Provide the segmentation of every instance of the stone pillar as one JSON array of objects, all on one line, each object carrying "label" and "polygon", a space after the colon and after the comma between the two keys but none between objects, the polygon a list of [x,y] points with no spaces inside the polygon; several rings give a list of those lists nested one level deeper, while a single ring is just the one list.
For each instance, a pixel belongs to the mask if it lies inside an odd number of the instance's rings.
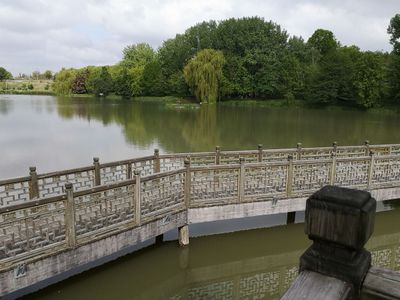
[{"label": "stone pillar", "polygon": [[287,177],[286,188],[287,198],[290,198],[292,194],[293,173],[293,157],[294,156],[290,155],[288,157]]},{"label": "stone pillar", "polygon": [[218,165],[220,164],[220,146],[216,146],[215,151],[215,164]]},{"label": "stone pillar", "polygon": [[185,226],[179,227],[179,245],[181,246],[185,246],[189,245],[189,230],[188,225],[183,225]]},{"label": "stone pillar", "polygon": [[155,149],[154,152],[154,168],[153,166],[154,170],[154,173],[159,173],[160,171],[160,160],[159,149]]},{"label": "stone pillar", "polygon": [[76,244],[76,240],[75,219],[75,206],[73,192],[73,187],[72,183],[66,183],[65,186],[66,194],[67,198],[65,204],[65,214],[66,236],[66,242],[69,248],[75,248]]},{"label": "stone pillar", "polygon": [[351,285],[352,293],[352,299],[359,299],[360,290],[364,279],[371,265],[371,254],[363,248],[373,232],[376,206],[376,201],[368,192],[332,186],[325,186],[309,198],[306,203],[305,222],[305,232],[313,242],[312,246],[300,257],[300,272],[307,270],[319,273],[328,276],[337,278],[346,282]]},{"label": "stone pillar", "polygon": [[244,158],[240,158],[239,161],[240,161],[239,180],[238,185],[239,183],[238,190],[238,195],[239,193],[238,202],[241,203],[244,199],[244,194],[245,176],[245,160]]},{"label": "stone pillar", "polygon": [[96,186],[101,185],[100,167],[99,159],[98,157],[94,157],[93,159],[94,171],[94,185]]},{"label": "stone pillar", "polygon": [[369,154],[370,148],[370,144],[369,140],[367,140],[364,142],[365,150],[365,155],[368,156]]},{"label": "stone pillar", "polygon": [[29,167],[30,175],[31,178],[29,184],[29,193],[30,199],[38,198],[39,196],[39,191],[38,180],[35,166],[31,166],[33,167]]},{"label": "stone pillar", "polygon": [[297,160],[301,160],[302,156],[302,143],[297,143],[297,147],[296,145],[297,151]]},{"label": "stone pillar", "polygon": [[134,198],[135,202],[134,205],[135,225],[140,226],[141,224],[141,185],[140,170],[136,170],[134,171],[135,179],[135,187]]},{"label": "stone pillar", "polygon": [[186,170],[185,174],[184,187],[184,196],[185,206],[187,210],[190,206],[191,185],[191,180],[190,161],[190,157],[187,157],[184,161],[184,166]]},{"label": "stone pillar", "polygon": [[262,162],[263,154],[263,146],[262,144],[258,144],[258,162]]},{"label": "stone pillar", "polygon": [[334,155],[336,155],[338,143],[336,141],[332,143],[332,152],[336,154]]}]

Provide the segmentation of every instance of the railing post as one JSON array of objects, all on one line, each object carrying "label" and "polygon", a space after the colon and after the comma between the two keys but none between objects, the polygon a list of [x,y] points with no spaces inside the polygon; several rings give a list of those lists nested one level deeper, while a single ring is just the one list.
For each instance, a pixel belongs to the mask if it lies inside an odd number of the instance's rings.
[{"label": "railing post", "polygon": [[332,152],[331,156],[332,160],[331,170],[330,175],[330,185],[334,185],[336,176],[336,152]]},{"label": "railing post", "polygon": [[367,140],[364,142],[365,150],[365,155],[368,156],[370,151],[370,144],[369,140]]},{"label": "railing post", "polygon": [[370,151],[369,156],[370,154],[370,162],[368,170],[368,180],[367,189],[370,189],[372,185],[373,172],[375,161],[375,157],[373,151]]},{"label": "railing post", "polygon": [[302,155],[301,151],[302,153],[302,143],[297,143],[297,160],[301,160]]},{"label": "railing post", "polygon": [[160,160],[159,149],[154,149],[154,164],[153,169],[154,167],[154,173],[159,173],[160,171]]},{"label": "railing post", "polygon": [[72,183],[66,183],[65,185],[66,195],[67,197],[65,207],[65,213],[66,235],[66,242],[68,247],[71,248],[75,248],[76,246],[76,241],[75,220],[75,207],[73,191],[73,187]]},{"label": "railing post", "polygon": [[127,172],[126,177],[127,179],[131,179],[132,177],[132,163],[129,162],[127,165]]},{"label": "railing post", "polygon": [[187,210],[190,206],[190,202],[191,184],[191,177],[190,164],[190,160],[188,157],[184,160],[185,172],[184,191],[184,196],[185,206]]},{"label": "railing post", "polygon": [[287,177],[287,187],[286,185],[287,198],[290,198],[292,194],[292,190],[293,174],[293,156],[289,154],[288,159]]},{"label": "railing post", "polygon": [[335,153],[335,156],[337,152],[337,148],[338,144],[336,141],[332,143],[332,152]]},{"label": "railing post", "polygon": [[239,179],[238,193],[239,195],[239,203],[241,203],[244,199],[244,194],[245,176],[245,160],[244,158],[240,158],[239,160],[240,164]]},{"label": "railing post", "polygon": [[258,144],[258,162],[262,162],[263,154],[263,146],[262,144]]},{"label": "railing post", "polygon": [[140,170],[136,169],[134,172],[135,178],[135,224],[138,226],[142,225],[141,224],[141,183]]},{"label": "railing post", "polygon": [[95,169],[94,170],[94,185],[96,186],[101,185],[100,167],[99,159],[98,157],[94,157],[93,160],[93,164]]},{"label": "railing post", "polygon": [[218,165],[220,164],[220,146],[216,146],[215,149],[215,164]]},{"label": "railing post", "polygon": [[29,167],[30,175],[31,178],[29,184],[29,193],[30,199],[38,198],[39,196],[39,191],[38,180],[35,166],[31,166],[33,167]]}]

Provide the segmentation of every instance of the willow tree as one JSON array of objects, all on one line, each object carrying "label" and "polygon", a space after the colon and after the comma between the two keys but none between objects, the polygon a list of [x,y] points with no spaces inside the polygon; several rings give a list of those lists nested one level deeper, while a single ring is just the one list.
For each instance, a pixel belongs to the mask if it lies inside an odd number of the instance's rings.
[{"label": "willow tree", "polygon": [[219,84],[222,77],[222,68],[225,62],[224,56],[221,51],[210,49],[205,49],[198,52],[187,64],[184,69],[184,76],[187,83],[199,102],[213,103],[216,102],[218,95]]}]

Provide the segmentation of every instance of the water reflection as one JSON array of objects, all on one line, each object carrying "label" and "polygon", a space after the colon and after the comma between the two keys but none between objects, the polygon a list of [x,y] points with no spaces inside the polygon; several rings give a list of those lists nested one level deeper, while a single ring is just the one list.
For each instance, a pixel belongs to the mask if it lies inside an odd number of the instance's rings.
[{"label": "water reflection", "polygon": [[[296,277],[299,257],[310,244],[303,232],[303,224],[294,225],[232,233],[191,239],[189,248],[183,249],[178,247],[176,241],[166,243],[160,246],[153,246],[127,256],[114,262],[70,279],[25,298],[27,299],[55,299],[66,300],[78,295],[83,299],[186,299],[194,300],[207,299],[278,299]],[[400,271],[400,210],[379,213],[376,217],[375,233],[366,246],[372,252],[373,265]]]},{"label": "water reflection", "polygon": [[45,96],[0,95],[0,138],[3,158],[0,162],[0,178],[4,178],[27,175],[28,165],[36,165],[39,172],[52,171],[91,164],[92,157],[97,156],[104,162],[151,154],[157,146],[162,152],[212,151],[217,144],[223,149],[256,149],[257,144],[262,143],[265,148],[294,147],[300,140],[304,147],[313,146],[329,146],[334,141],[338,141],[341,145],[360,144],[367,138],[373,143],[400,143],[399,116],[394,113],[377,113],[338,109],[314,109],[276,108],[217,106],[195,106],[185,107],[171,106],[155,101],[119,101],[108,99],[55,97]]}]

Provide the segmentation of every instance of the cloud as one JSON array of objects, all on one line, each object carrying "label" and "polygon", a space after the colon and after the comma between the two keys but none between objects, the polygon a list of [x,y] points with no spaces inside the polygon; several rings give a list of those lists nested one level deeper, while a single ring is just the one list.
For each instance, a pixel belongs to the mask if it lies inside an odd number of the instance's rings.
[{"label": "cloud", "polygon": [[277,23],[287,30],[289,34],[300,35],[306,39],[318,28],[325,28],[333,31],[338,40],[345,45],[357,44],[363,50],[380,50],[387,51],[391,49],[386,31],[390,18],[399,12],[400,4],[399,0],[386,0],[384,4],[374,0],[355,0],[351,1],[335,0],[322,1],[308,0],[293,1],[253,0],[242,1],[236,0],[144,0],[89,0],[85,1],[71,0],[48,1],[44,0],[0,0],[0,65],[5,67],[15,74],[22,72],[29,73],[36,69],[43,70],[47,69],[58,70],[62,67],[81,67],[87,65],[98,65],[113,64],[120,60],[123,48],[131,43],[146,42],[156,48],[160,46],[163,40],[174,37],[176,33],[181,33],[190,26],[205,20],[221,20],[232,17],[259,16]]}]

